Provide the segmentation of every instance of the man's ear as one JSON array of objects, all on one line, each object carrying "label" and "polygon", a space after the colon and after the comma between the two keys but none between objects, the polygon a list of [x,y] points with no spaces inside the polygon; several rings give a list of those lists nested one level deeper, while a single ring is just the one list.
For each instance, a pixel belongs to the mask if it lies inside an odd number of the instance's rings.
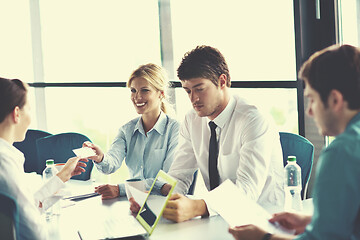
[{"label": "man's ear", "polygon": [[19,123],[20,121],[20,109],[17,105],[13,110],[11,114],[12,119],[14,122],[15,123]]},{"label": "man's ear", "polygon": [[338,111],[344,108],[345,104],[345,101],[343,97],[342,93],[337,90],[333,89],[332,91],[331,89],[328,99],[328,106],[332,108],[333,110]]},{"label": "man's ear", "polygon": [[227,77],[225,74],[221,74],[219,77],[219,86],[222,90],[226,85],[227,79]]}]

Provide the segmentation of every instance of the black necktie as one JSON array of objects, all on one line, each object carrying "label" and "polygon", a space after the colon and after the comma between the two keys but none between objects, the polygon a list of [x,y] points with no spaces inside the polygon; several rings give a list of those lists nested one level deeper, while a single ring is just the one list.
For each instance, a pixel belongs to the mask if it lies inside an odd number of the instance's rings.
[{"label": "black necktie", "polygon": [[211,132],[211,134],[209,146],[209,172],[210,186],[210,190],[214,189],[215,188],[219,185],[219,179],[220,179],[217,167],[218,153],[218,145],[216,136],[216,132],[215,130],[217,126],[214,122],[210,121],[209,124]]}]

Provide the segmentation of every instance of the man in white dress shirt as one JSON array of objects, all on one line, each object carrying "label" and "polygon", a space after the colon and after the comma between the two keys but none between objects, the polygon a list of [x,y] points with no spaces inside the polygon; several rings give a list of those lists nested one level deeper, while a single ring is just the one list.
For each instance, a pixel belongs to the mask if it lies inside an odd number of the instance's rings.
[{"label": "man in white dress shirt", "polygon": [[[231,83],[227,64],[223,56],[217,49],[207,46],[199,46],[185,55],[178,69],[178,76],[194,108],[187,114],[180,130],[178,150],[174,161],[169,171],[170,175],[178,180],[176,188],[177,193],[173,195],[164,211],[163,216],[171,221],[182,222],[197,216],[208,216],[209,212],[205,199],[190,199],[185,196],[192,182],[194,172],[199,169],[204,179],[205,184],[208,190],[212,190],[228,178],[239,187],[245,195],[257,202],[264,207],[282,208],[284,203],[282,150],[278,133],[273,126],[258,110],[255,106],[249,104],[243,99],[237,96],[231,96],[229,90]],[[215,142],[209,143],[211,132],[209,123],[215,126],[216,138]],[[165,183],[162,189],[164,196],[168,191],[168,187]],[[210,157],[212,151],[216,157]]]}]

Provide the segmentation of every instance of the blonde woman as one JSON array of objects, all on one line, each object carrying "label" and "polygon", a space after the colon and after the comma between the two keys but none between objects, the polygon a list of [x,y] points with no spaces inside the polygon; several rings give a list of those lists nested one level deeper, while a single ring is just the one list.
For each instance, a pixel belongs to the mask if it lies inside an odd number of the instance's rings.
[{"label": "blonde woman", "polygon": [[[151,184],[160,169],[167,172],[169,169],[174,157],[174,151],[178,142],[179,123],[174,119],[167,115],[168,110],[165,100],[165,92],[168,85],[168,81],[165,71],[160,67],[154,64],[147,64],[141,66],[132,73],[127,83],[127,87],[131,90],[131,100],[137,112],[140,116],[130,121],[121,127],[109,151],[105,155],[98,146],[89,142],[85,142],[84,146],[90,147],[95,150],[96,156],[90,157],[94,162],[98,170],[106,174],[111,174],[121,167],[124,160],[128,168],[130,177],[144,179]],[[108,199],[126,195],[124,183],[117,185],[111,185],[107,184],[96,187],[95,191],[101,194],[103,199]],[[155,185],[155,189],[160,190],[162,186],[159,182],[159,186]]]}]

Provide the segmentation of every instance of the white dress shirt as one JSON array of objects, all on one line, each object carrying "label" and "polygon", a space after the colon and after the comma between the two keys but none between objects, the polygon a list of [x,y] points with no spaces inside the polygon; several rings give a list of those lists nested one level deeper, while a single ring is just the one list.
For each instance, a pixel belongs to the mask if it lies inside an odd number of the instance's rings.
[{"label": "white dress shirt", "polygon": [[[279,135],[272,123],[265,118],[258,110],[255,106],[249,104],[243,99],[237,96],[232,96],[227,106],[214,120],[218,127],[216,129],[219,146],[218,165],[218,169],[220,177],[220,184],[228,178],[239,187],[245,195],[257,202],[265,208],[274,206],[278,209],[282,209],[284,202],[283,177],[283,168],[282,151],[280,143]],[[191,110],[186,116],[180,130],[178,151],[173,163],[168,173],[178,180],[175,191],[185,195],[192,181],[194,171],[199,168],[203,177],[206,186],[209,191],[210,187],[208,165],[209,151],[210,129],[208,125],[209,119],[205,117],[199,117],[195,111]]]},{"label": "white dress shirt", "polygon": [[[24,163],[24,155],[17,149],[11,145],[4,139],[0,138],[0,191],[12,197],[16,202],[19,215],[18,234],[20,234],[17,239],[46,239],[46,229],[44,225],[44,218],[40,214],[42,210],[38,207],[40,202],[44,203],[46,199],[52,195],[62,187],[65,184],[56,176],[51,179],[35,193],[34,193],[32,185],[30,187],[23,167]],[[44,206],[45,209],[50,206]]]}]

